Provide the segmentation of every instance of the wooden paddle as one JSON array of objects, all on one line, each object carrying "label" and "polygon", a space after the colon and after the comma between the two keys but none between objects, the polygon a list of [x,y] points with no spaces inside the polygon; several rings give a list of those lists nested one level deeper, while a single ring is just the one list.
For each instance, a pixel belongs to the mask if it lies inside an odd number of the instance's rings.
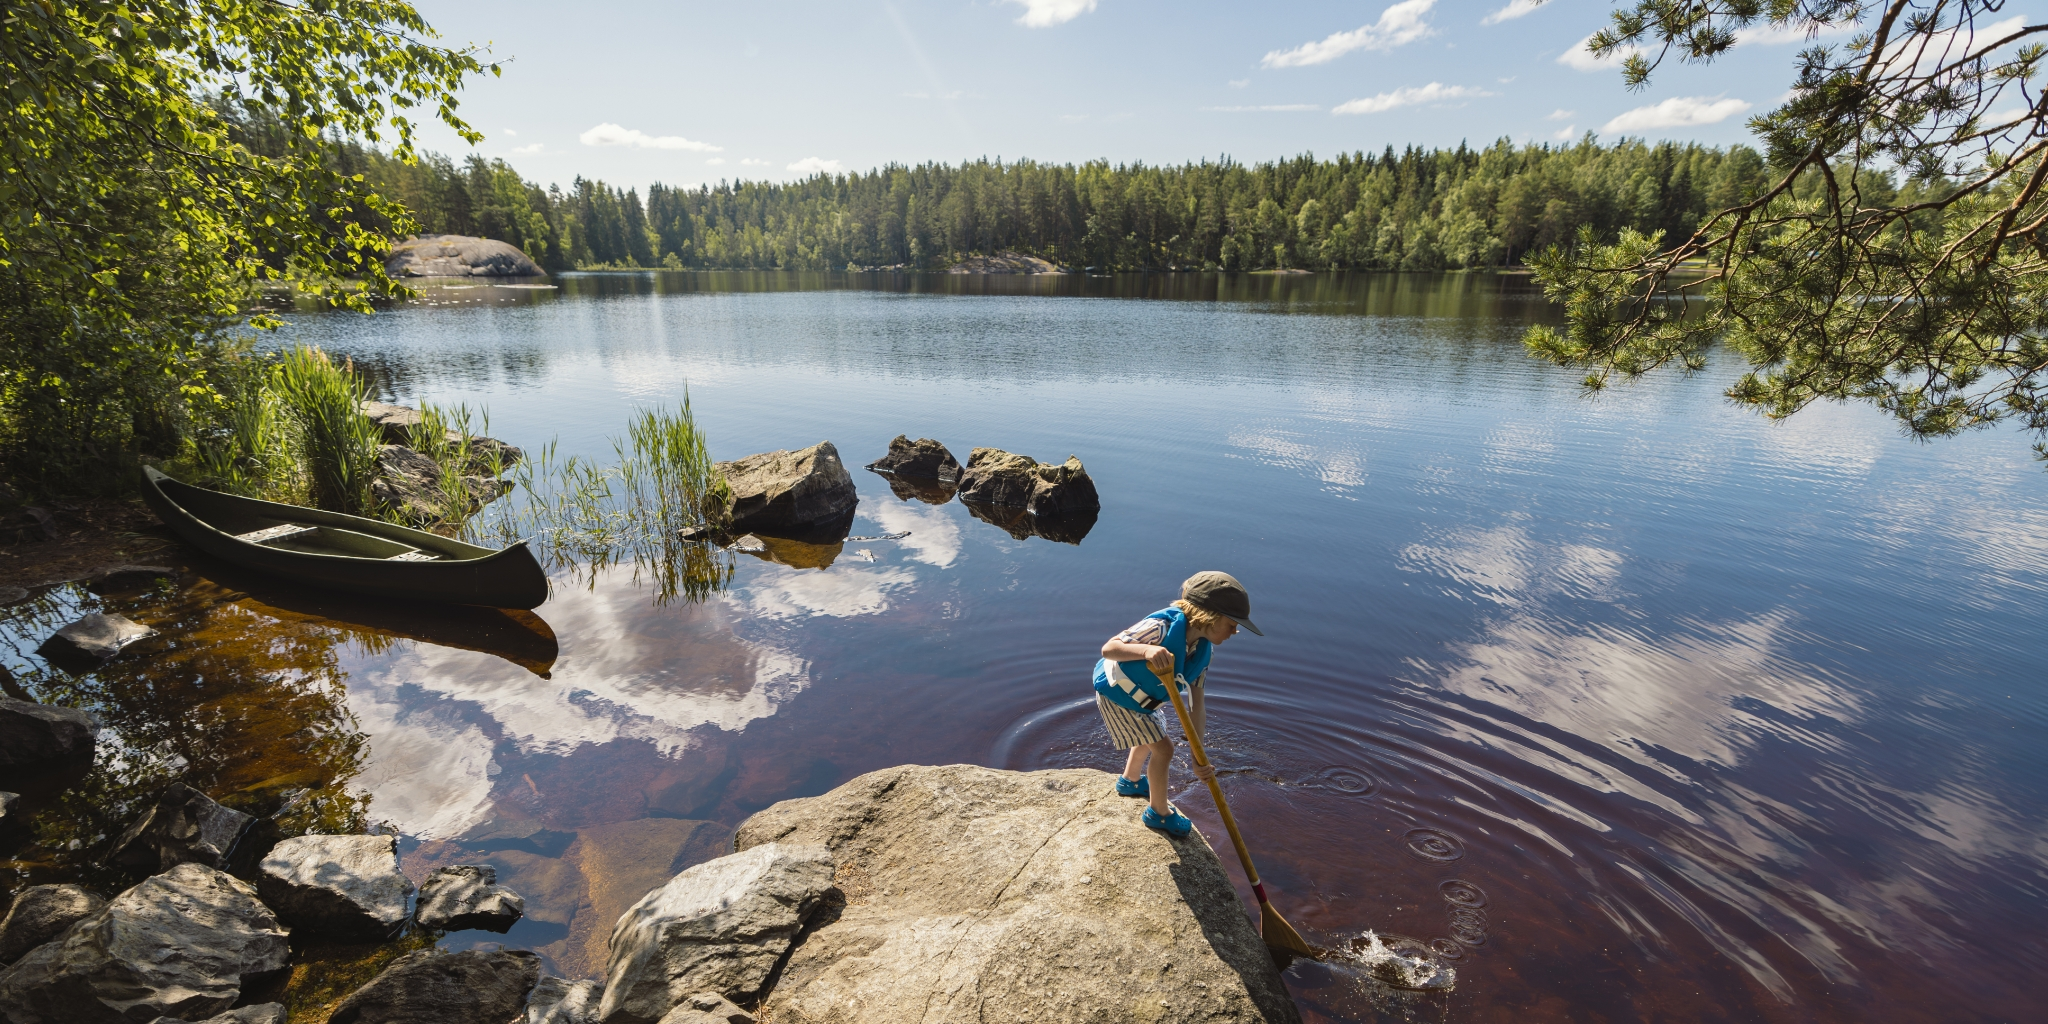
[{"label": "wooden paddle", "polygon": [[[1306,942],[1269,901],[1251,857],[1228,805],[1219,781],[1212,776],[1206,782],[1260,907],[1260,933],[1268,945],[1286,952],[1316,958],[1322,953]],[[1171,673],[1153,670],[1166,686],[1186,736],[1195,766],[1208,767],[1208,761],[1199,733]]]}]

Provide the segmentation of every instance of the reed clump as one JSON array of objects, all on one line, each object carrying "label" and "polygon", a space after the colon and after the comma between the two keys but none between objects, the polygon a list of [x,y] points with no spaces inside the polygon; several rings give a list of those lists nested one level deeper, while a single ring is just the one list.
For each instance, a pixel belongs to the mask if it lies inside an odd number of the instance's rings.
[{"label": "reed clump", "polygon": [[376,473],[382,431],[361,412],[361,403],[371,395],[367,383],[348,361],[337,363],[319,348],[301,346],[270,358],[235,352],[216,360],[213,371],[218,399],[210,425],[195,438],[187,469],[201,484],[233,493],[359,515],[374,515],[377,507],[370,488]]}]

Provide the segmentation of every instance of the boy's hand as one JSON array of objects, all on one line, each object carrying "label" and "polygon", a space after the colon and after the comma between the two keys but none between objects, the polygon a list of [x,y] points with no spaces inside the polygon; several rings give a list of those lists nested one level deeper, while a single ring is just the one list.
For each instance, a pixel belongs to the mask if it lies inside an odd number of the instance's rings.
[{"label": "boy's hand", "polygon": [[1174,668],[1174,660],[1171,651],[1163,647],[1152,647],[1146,658],[1147,663],[1155,672],[1171,674]]}]

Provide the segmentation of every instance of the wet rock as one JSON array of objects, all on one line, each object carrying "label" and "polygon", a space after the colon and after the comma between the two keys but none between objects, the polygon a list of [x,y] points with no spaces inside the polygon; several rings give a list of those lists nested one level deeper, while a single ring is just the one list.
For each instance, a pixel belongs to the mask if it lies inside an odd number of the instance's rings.
[{"label": "wet rock", "polygon": [[544,975],[529,994],[523,1024],[598,1024],[598,1014],[604,987],[601,982],[588,980],[574,981]]},{"label": "wet rock", "polygon": [[395,836],[313,835],[282,839],[259,864],[258,889],[265,903],[290,925],[322,940],[380,941],[396,932],[407,919],[407,900],[414,887],[400,871]]},{"label": "wet rock", "polygon": [[1132,802],[1114,796],[1111,773],[1088,770],[1015,772],[958,765],[895,767],[861,776],[822,796],[779,802],[740,827],[735,846],[750,852],[765,843],[821,843],[833,850],[845,906],[813,924],[756,1012],[773,1020],[832,1020],[835,1024],[960,1019],[1042,1022],[1098,1020],[1190,1020],[1296,1022],[1300,1017],[1226,872],[1200,833],[1177,841],[1141,826]]},{"label": "wet rock", "polygon": [[658,1024],[754,1024],[757,1018],[716,992],[699,992],[687,995],[659,1020]]},{"label": "wet rock", "polygon": [[181,1018],[159,1017],[150,1024],[287,1024],[287,1009],[282,1003],[263,1003],[233,1009],[201,1021],[188,1022]]},{"label": "wet rock", "polygon": [[99,724],[92,715],[81,710],[0,697],[0,771],[5,771],[11,783],[18,773],[28,774],[81,762],[90,765]]},{"label": "wet rock", "polygon": [[0,543],[36,543],[56,540],[60,535],[54,519],[48,511],[40,507],[30,506],[0,517]]},{"label": "wet rock", "polygon": [[1062,464],[1042,464],[1029,457],[991,448],[974,448],[960,481],[959,498],[964,502],[977,502],[990,505],[1021,507],[1035,515],[1045,516],[1100,508],[1100,502],[1094,484],[1079,459],[1072,455]]},{"label": "wet rock", "polygon": [[815,912],[832,884],[832,858],[822,846],[767,843],[689,868],[629,908],[613,928],[600,1018],[607,1024],[655,1024],[687,995],[709,991],[731,998],[750,998],[758,993],[804,922]]},{"label": "wet rock", "polygon": [[125,564],[105,567],[95,570],[88,578],[88,589],[95,594],[120,593],[144,589],[153,586],[160,580],[177,578],[180,574],[175,568],[160,566]]},{"label": "wet rock", "polygon": [[457,865],[436,870],[420,887],[415,919],[422,927],[446,931],[477,929],[503,933],[519,920],[524,910],[524,900],[510,889],[496,884],[496,870],[488,865]]},{"label": "wet rock", "polygon": [[1025,540],[1036,537],[1062,543],[1078,545],[1092,529],[1099,514],[1097,510],[1085,509],[1059,514],[1035,515],[1025,508],[973,502],[963,502],[972,517],[998,527],[1016,539]]},{"label": "wet rock", "polygon": [[936,480],[951,483],[957,482],[961,475],[961,466],[943,443],[925,437],[912,441],[905,435],[899,435],[891,441],[887,455],[867,466],[870,471],[904,477]]},{"label": "wet rock", "polygon": [[461,235],[422,235],[394,244],[385,260],[387,273],[393,276],[436,277],[502,276],[513,277],[544,275],[542,269],[516,247],[503,241]]},{"label": "wet rock", "polygon": [[[377,474],[370,486],[372,495],[384,510],[413,525],[425,525],[449,517],[448,499],[442,488],[440,466],[431,458],[410,448],[398,445],[380,446],[377,461]],[[511,484],[491,476],[472,473],[462,477],[463,493],[458,496],[456,514],[467,516],[509,491]]]},{"label": "wet rock", "polygon": [[505,1024],[518,1018],[539,977],[539,958],[529,951],[477,950],[450,953],[424,950],[399,957],[375,978],[342,1001],[328,1019],[330,1024]]},{"label": "wet rock", "polygon": [[161,872],[181,863],[192,862],[216,868],[226,868],[230,852],[255,819],[250,815],[218,804],[203,793],[179,782],[166,787],[117,840],[106,857],[109,863]]},{"label": "wet rock", "polygon": [[556,961],[594,975],[601,972],[609,954],[609,941],[613,925],[633,905],[689,867],[729,852],[730,828],[711,821],[669,818],[647,818],[587,827],[580,832],[576,855],[586,887],[584,898],[586,909],[577,910],[579,916],[587,913],[596,926],[588,930],[580,957],[565,951]]},{"label": "wet rock", "polygon": [[87,671],[100,666],[134,643],[156,634],[156,630],[116,614],[96,613],[87,615],[59,629],[38,648],[38,653],[67,669]]},{"label": "wet rock", "polygon": [[0,975],[0,1019],[13,1024],[131,1024],[164,1016],[199,1021],[231,1008],[244,986],[276,976],[289,963],[288,934],[249,885],[216,870],[188,862],[142,882],[72,926],[58,938],[33,949]]},{"label": "wet rock", "polygon": [[845,547],[843,542],[817,544],[776,537],[763,537],[752,534],[746,534],[734,540],[731,546],[732,550],[770,562],[797,568],[828,568],[837,558]]},{"label": "wet rock", "polygon": [[56,938],[78,921],[103,908],[106,901],[77,885],[53,884],[29,887],[16,896],[4,919],[0,921],[0,965],[11,964],[33,949]]},{"label": "wet rock", "polygon": [[716,463],[726,482],[728,494],[710,499],[719,506],[708,510],[709,517],[732,531],[762,533],[809,541],[814,540],[805,529],[845,519],[849,529],[857,498],[855,487],[831,441],[824,441],[806,449],[760,453],[736,461]]}]

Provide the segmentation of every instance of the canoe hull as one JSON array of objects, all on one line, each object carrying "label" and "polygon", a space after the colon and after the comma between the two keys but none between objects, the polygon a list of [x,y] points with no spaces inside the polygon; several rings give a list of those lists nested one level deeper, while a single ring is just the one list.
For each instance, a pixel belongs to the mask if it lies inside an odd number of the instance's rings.
[{"label": "canoe hull", "polygon": [[[184,541],[214,557],[253,570],[328,589],[395,600],[531,609],[543,604],[549,594],[546,573],[523,540],[497,552],[381,521],[214,492],[182,483],[151,469],[145,469],[144,498],[165,524]],[[389,539],[439,556],[436,561],[401,561],[289,550],[241,541],[234,534],[286,523],[329,527]]]}]

